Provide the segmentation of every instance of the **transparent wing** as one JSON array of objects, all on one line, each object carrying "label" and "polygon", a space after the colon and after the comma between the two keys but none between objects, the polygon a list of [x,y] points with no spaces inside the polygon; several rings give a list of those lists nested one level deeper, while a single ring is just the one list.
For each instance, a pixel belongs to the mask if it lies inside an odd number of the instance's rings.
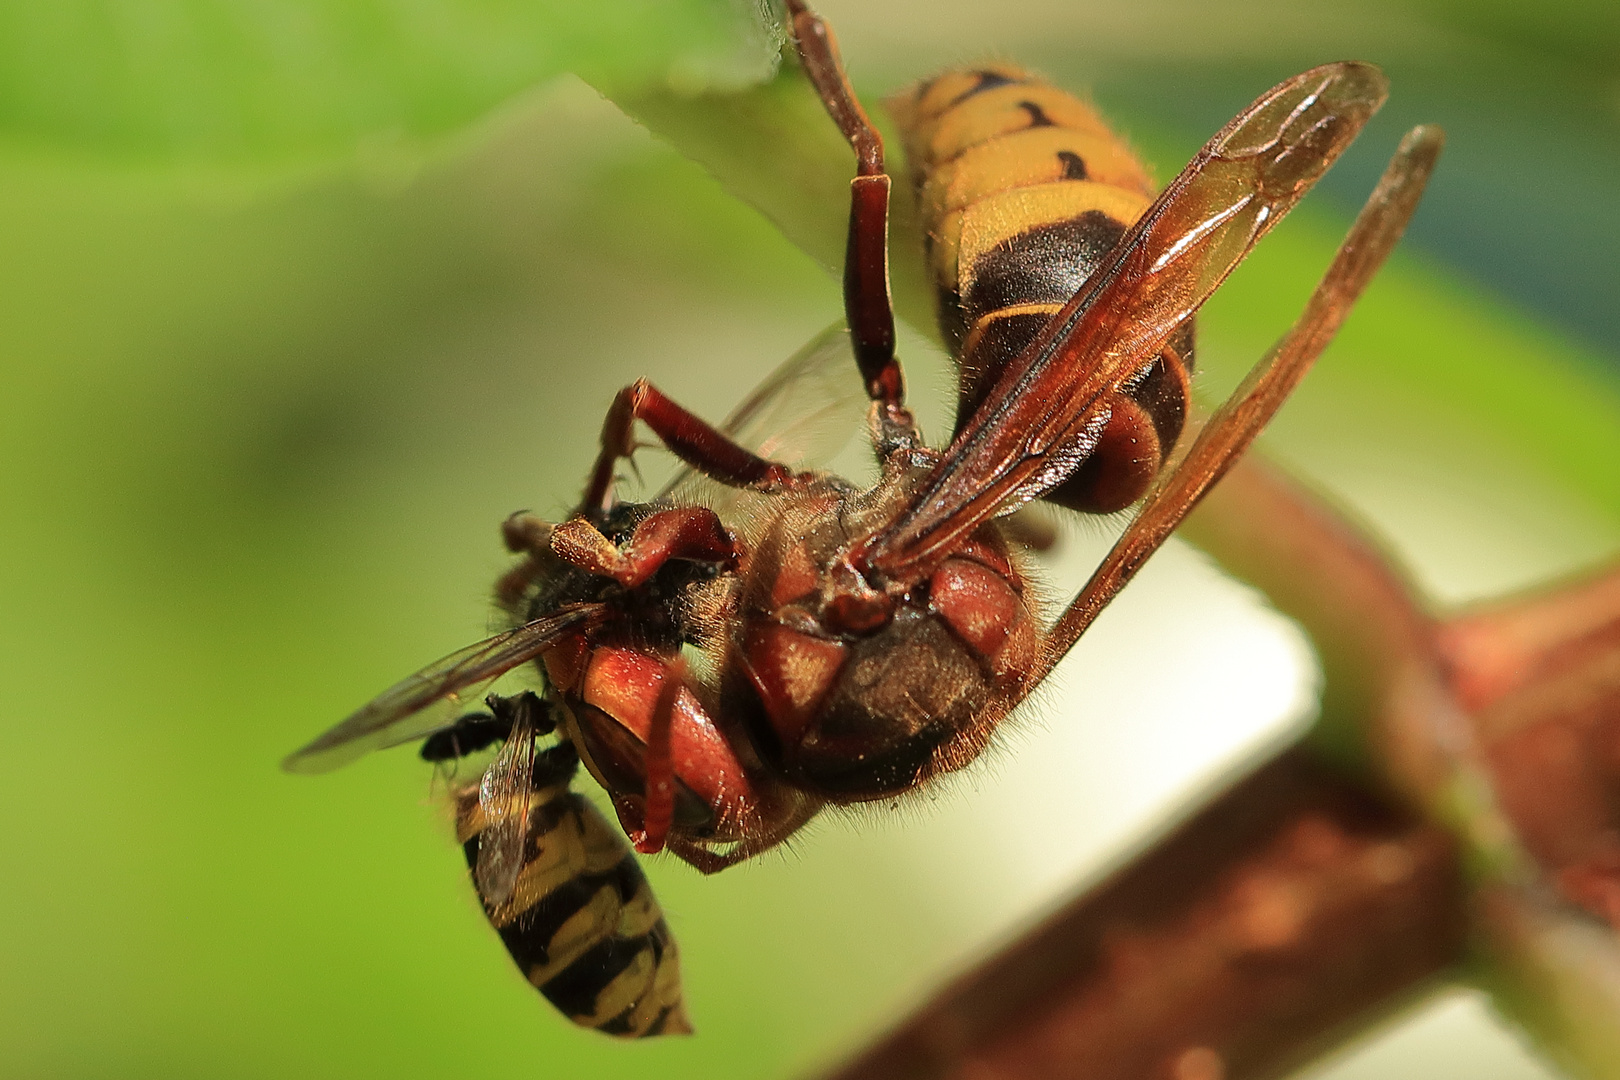
[{"label": "transparent wing", "polygon": [[868,546],[867,564],[894,576],[926,563],[985,520],[1052,490],[1089,456],[1108,416],[1103,396],[1142,369],[1274,224],[1289,211],[1356,136],[1385,98],[1386,80],[1372,65],[1347,62],[1315,68],[1274,87],[1225,126],[1162,193],[1081,289],[1001,375],[983,402],[962,427],[931,476],[892,525]]},{"label": "transparent wing", "polygon": [[457,716],[480,698],[494,679],[539,655],[568,632],[598,621],[604,608],[603,604],[582,604],[569,607],[453,653],[402,680],[325,733],[282,760],[284,770],[297,773],[321,773],[343,766],[371,751],[419,739],[453,724]]},{"label": "transparent wing", "polygon": [[1408,133],[1297,322],[1255,366],[1238,390],[1211,418],[1183,458],[1159,478],[1136,517],[1053,628],[1042,665],[1032,672],[1031,685],[1038,682],[1090,626],[1094,619],[1247,448],[1333,338],[1359,296],[1395,246],[1417,206],[1442,149],[1445,136],[1437,126],[1419,126]]},{"label": "transparent wing", "polygon": [[[854,360],[849,332],[841,321],[822,331],[760,383],[719,428],[740,445],[764,458],[803,468],[822,468],[864,428],[869,400]],[[678,471],[660,495],[678,501],[694,501],[684,497],[707,483],[700,473],[688,466]]]},{"label": "transparent wing", "polygon": [[536,730],[530,708],[519,699],[510,736],[483,775],[479,791],[479,804],[485,825],[481,835],[474,874],[478,890],[488,906],[500,906],[511,896],[522,865],[529,824]]}]

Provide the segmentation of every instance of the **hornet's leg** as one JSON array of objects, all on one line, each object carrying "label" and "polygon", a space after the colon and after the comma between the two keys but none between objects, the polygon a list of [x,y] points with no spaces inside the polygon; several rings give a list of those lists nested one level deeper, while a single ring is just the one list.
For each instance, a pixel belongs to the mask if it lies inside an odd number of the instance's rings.
[{"label": "hornet's leg", "polygon": [[645,422],[672,453],[702,473],[730,486],[774,490],[789,485],[799,476],[786,466],[759,457],[665,395],[643,378],[620,391],[609,410],[602,431],[600,452],[589,478],[579,514],[597,516],[613,506],[614,474],[618,459],[630,457],[636,445],[633,437],[635,420]]},{"label": "hornet's leg", "polygon": [[857,161],[856,177],[851,181],[851,205],[844,282],[846,317],[852,334],[856,359],[870,396],[893,412],[901,409],[904,396],[903,374],[895,354],[895,330],[889,287],[887,254],[888,208],[891,181],[885,170],[883,142],[856,98],[843,69],[831,29],[800,0],[787,0],[795,44],[805,71],[828,112],[854,150]]},{"label": "hornet's leg", "polygon": [[643,825],[640,837],[632,837],[637,852],[651,854],[663,850],[673,821],[674,809],[674,775],[672,751],[673,716],[677,699],[684,684],[686,667],[684,662],[678,658],[667,667],[650,722],[644,759],[645,777]]},{"label": "hornet's leg", "polygon": [[589,572],[613,579],[626,588],[635,588],[650,579],[669,559],[676,558],[734,566],[739,558],[736,548],[717,515],[705,507],[681,507],[655,512],[639,522],[623,549],[616,545],[587,520],[576,517],[553,528],[549,548],[554,555]]},{"label": "hornet's leg", "polygon": [[790,812],[758,834],[748,837],[722,852],[713,850],[687,837],[677,835],[669,837],[667,843],[668,850],[703,874],[713,874],[760,854],[783,842],[815,816],[824,804],[819,800],[805,799],[794,807]]}]

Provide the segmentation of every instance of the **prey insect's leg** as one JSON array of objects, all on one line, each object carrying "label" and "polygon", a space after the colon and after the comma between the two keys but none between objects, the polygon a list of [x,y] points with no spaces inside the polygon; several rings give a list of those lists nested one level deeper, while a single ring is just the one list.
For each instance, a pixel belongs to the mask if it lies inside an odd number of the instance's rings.
[{"label": "prey insect's leg", "polygon": [[678,558],[735,566],[739,553],[716,513],[704,507],[679,507],[650,514],[639,523],[622,550],[584,518],[575,518],[556,526],[551,535],[551,553],[592,573],[613,579],[628,589],[646,583],[669,559]]},{"label": "prey insect's leg", "polygon": [[895,329],[889,287],[887,252],[890,179],[885,170],[883,140],[866,115],[847,80],[831,29],[800,0],[787,0],[795,44],[806,73],[830,115],[855,151],[858,173],[851,183],[851,207],[845,262],[844,288],[846,316],[852,335],[856,360],[871,397],[894,410],[900,408],[904,397],[903,377],[895,352]]},{"label": "prey insect's leg", "polygon": [[1443,146],[1443,133],[1437,126],[1419,126],[1407,134],[1295,325],[1276,343],[1212,417],[1184,457],[1166,470],[1148,493],[1140,511],[1054,627],[1042,664],[1034,671],[1028,685],[1036,685],[1079,638],[1109,602],[1247,448],[1338,331],[1346,315],[1397,242],[1418,203]]},{"label": "prey insect's leg", "polygon": [[643,378],[620,391],[605,418],[599,454],[588,481],[580,512],[590,514],[605,512],[613,505],[614,470],[619,459],[629,459],[636,445],[633,438],[635,421],[639,419],[648,425],[671,452],[705,475],[732,486],[771,490],[790,484],[798,475],[787,467],[755,455],[668,397]]}]

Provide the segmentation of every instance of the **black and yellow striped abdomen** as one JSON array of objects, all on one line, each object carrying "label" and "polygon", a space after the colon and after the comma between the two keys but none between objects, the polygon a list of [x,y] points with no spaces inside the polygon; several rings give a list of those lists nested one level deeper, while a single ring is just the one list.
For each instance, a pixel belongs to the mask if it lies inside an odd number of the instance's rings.
[{"label": "black and yellow striped abdomen", "polygon": [[[484,909],[517,966],[541,993],[576,1024],[627,1038],[691,1032],[682,1001],[677,948],[654,895],[624,837],[587,799],[569,790],[566,782],[536,789],[529,796],[529,826],[521,869],[507,901]],[[469,868],[476,868],[484,822],[477,784],[455,793],[457,835],[464,848]]]},{"label": "black and yellow striped abdomen", "polygon": [[[948,72],[888,100],[887,106],[900,124],[911,165],[937,298],[940,327],[961,366],[958,424],[980,404],[1002,370],[1077,291],[1151,202],[1154,188],[1146,170],[1091,106],[1013,66],[992,65],[976,69]],[[1110,421],[1090,460],[1048,498],[1081,511],[1108,512],[1128,506],[1142,494],[1179,435],[1185,418],[1193,350],[1190,323],[1156,360],[1109,395]]]}]

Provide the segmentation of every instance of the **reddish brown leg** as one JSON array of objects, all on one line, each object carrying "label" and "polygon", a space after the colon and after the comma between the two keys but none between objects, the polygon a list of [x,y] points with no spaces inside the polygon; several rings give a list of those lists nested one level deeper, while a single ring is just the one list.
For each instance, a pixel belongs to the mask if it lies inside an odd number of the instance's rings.
[{"label": "reddish brown leg", "polygon": [[723,852],[714,851],[688,838],[678,835],[670,836],[667,841],[668,850],[705,875],[714,874],[779,845],[811,820],[824,804],[818,800],[806,799],[792,813],[761,834],[749,837]]},{"label": "reddish brown leg", "polygon": [[697,470],[728,485],[768,490],[787,485],[798,475],[780,464],[758,457],[662,393],[643,378],[621,390],[606,416],[601,436],[601,449],[588,481],[579,513],[598,515],[612,507],[615,466],[620,458],[628,459],[635,448],[634,423],[639,419],[648,425],[670,451]]},{"label": "reddish brown leg", "polygon": [[645,777],[643,827],[640,836],[632,838],[637,851],[647,855],[663,850],[673,821],[674,803],[674,776],[672,754],[672,724],[675,705],[684,683],[686,668],[684,661],[679,658],[667,665],[650,723],[644,759]]},{"label": "reddish brown leg", "polygon": [[844,277],[846,316],[852,335],[856,360],[871,397],[897,410],[904,398],[903,376],[895,354],[895,334],[887,264],[887,217],[891,181],[885,170],[883,143],[848,83],[831,29],[800,0],[787,0],[796,46],[806,73],[830,115],[855,151],[858,173],[851,183],[851,205]]},{"label": "reddish brown leg", "polygon": [[705,875],[715,874],[745,860],[756,852],[747,849],[741,844],[724,853],[714,852],[682,837],[668,837],[667,846],[669,851]]},{"label": "reddish brown leg", "polygon": [[735,565],[738,552],[716,513],[703,507],[681,507],[654,513],[641,521],[622,550],[584,518],[574,518],[555,527],[551,534],[551,550],[556,556],[595,574],[613,579],[626,588],[635,588],[650,579],[669,559],[676,558]]}]

